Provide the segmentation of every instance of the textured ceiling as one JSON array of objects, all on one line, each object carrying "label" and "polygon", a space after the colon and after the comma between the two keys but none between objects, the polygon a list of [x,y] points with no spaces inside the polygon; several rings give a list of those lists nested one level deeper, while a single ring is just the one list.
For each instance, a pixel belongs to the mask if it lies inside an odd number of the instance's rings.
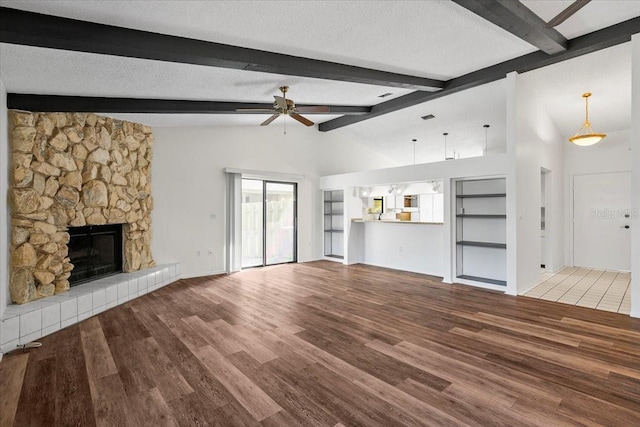
[{"label": "textured ceiling", "polygon": [[[453,156],[455,149],[456,156],[466,157],[482,155],[485,144],[485,123],[490,125],[487,134],[489,153],[504,152],[505,147],[506,87],[505,80],[501,80],[419,105],[391,113],[378,119],[362,122],[333,131],[352,139],[367,141],[368,145],[404,164],[413,164],[413,146],[412,139],[416,139],[416,164],[444,160],[444,132],[448,133],[447,139],[448,157]],[[421,117],[432,113],[436,118],[424,121]]]},{"label": "textured ceiling", "polygon": [[[640,15],[640,1],[636,0],[593,0],[585,6],[563,23],[556,27],[559,32],[569,39],[613,25]],[[544,20],[549,21],[568,6],[574,2],[574,0],[521,0],[525,5]]]},{"label": "textured ceiling", "polygon": [[[426,77],[447,79],[534,51],[532,46],[448,0],[412,1],[214,1],[0,0],[2,6],[120,26],[200,39]],[[297,103],[371,105],[383,101],[377,96],[390,91],[395,98],[410,91],[402,89],[145,60],[0,44],[0,74],[9,92],[48,94],[260,102],[269,102],[282,84],[291,85],[290,95]],[[489,135],[490,150],[504,144],[505,96],[504,81],[491,84],[356,124],[333,132],[346,138],[353,138],[390,153],[404,163],[413,162],[412,138],[417,138],[417,162],[442,158],[442,131],[450,132],[450,147],[476,155],[484,146],[483,123],[491,124]],[[580,94],[587,90],[594,92],[592,111],[594,127],[604,131],[629,127],[630,53],[628,47],[618,47],[529,73],[543,83],[540,95],[559,129],[568,136],[577,130],[582,114]],[[594,0],[557,29],[569,39],[640,15],[640,1]],[[262,116],[126,115],[154,126],[252,126],[261,121]],[[552,18],[572,1],[523,1],[526,5],[545,20]],[[430,112],[437,118],[426,123],[418,118]],[[310,116],[316,122],[330,120],[329,116]]]},{"label": "textured ceiling", "polygon": [[371,105],[382,101],[378,96],[386,92],[392,92],[395,97],[412,91],[403,89],[263,73],[147,60],[6,44],[2,43],[0,47],[2,79],[10,92],[24,93],[154,98],[253,102],[273,102],[273,95],[281,95],[278,88],[284,84],[291,86],[288,96],[298,103],[314,103]]},{"label": "textured ceiling", "polygon": [[535,50],[530,45],[496,27],[448,0],[412,1],[115,1],[2,0],[1,5],[37,12],[241,46],[420,76],[450,78]]},{"label": "textured ceiling", "polygon": [[563,136],[568,138],[576,133],[584,120],[584,101],[581,95],[586,92],[592,92],[593,96],[589,99],[589,113],[593,128],[598,132],[611,132],[631,128],[631,45],[627,43],[530,72],[524,75],[539,88],[537,95],[542,101]]}]

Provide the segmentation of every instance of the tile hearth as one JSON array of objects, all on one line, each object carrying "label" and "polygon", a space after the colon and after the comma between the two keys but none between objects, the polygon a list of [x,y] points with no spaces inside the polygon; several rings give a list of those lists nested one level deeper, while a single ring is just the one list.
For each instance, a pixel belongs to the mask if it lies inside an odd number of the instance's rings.
[{"label": "tile hearth", "polygon": [[0,320],[0,353],[6,353],[15,349],[19,345],[25,344],[38,339],[104,311],[167,285],[179,279],[180,273],[180,265],[176,263],[157,266],[149,269],[128,273],[123,273],[103,278],[81,285],[73,287],[66,293],[21,305],[13,304],[8,307]]}]

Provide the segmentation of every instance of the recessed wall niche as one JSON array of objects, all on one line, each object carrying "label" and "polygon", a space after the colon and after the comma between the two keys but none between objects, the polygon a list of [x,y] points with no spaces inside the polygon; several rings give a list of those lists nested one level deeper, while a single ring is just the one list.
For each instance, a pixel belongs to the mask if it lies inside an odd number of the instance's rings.
[{"label": "recessed wall niche", "polygon": [[149,126],[85,113],[35,113],[11,110],[9,114],[10,125],[11,175],[10,200],[11,233],[10,252],[10,293],[12,301],[20,304],[67,291],[73,266],[68,256],[69,228],[88,225],[123,224],[124,272],[131,272],[155,266],[151,253],[151,211],[154,203],[151,194],[150,169],[152,156],[153,136]]}]

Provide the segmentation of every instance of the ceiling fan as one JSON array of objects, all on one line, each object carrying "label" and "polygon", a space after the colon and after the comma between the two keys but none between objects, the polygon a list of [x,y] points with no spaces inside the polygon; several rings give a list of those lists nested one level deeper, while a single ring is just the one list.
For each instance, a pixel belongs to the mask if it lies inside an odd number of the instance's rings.
[{"label": "ceiling fan", "polygon": [[273,113],[270,117],[260,124],[262,127],[268,125],[282,115],[286,115],[307,126],[313,126],[315,123],[299,114],[302,113],[325,113],[330,112],[330,108],[327,106],[312,106],[296,107],[294,101],[286,98],[286,94],[289,88],[288,86],[281,86],[280,89],[282,96],[274,96],[274,100],[273,109],[237,109],[238,112],[245,111],[258,112]]},{"label": "ceiling fan", "polygon": [[567,19],[577,12],[580,9],[590,2],[590,0],[576,0],[546,24],[546,28],[552,28],[557,26],[563,23]]}]

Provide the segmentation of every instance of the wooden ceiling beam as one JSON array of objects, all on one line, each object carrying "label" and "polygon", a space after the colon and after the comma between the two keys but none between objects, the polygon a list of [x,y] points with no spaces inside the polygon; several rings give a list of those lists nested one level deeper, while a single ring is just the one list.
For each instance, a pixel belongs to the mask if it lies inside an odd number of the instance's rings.
[{"label": "wooden ceiling beam", "polygon": [[211,42],[120,27],[0,7],[0,42],[74,51],[206,66],[340,81],[427,91],[440,90],[445,83],[440,80],[394,73],[349,65]]},{"label": "wooden ceiling beam", "polygon": [[569,40],[567,50],[558,54],[551,56],[541,51],[535,52],[482,69],[447,81],[444,89],[436,93],[414,92],[373,106],[371,113],[358,116],[344,116],[319,124],[319,130],[326,132],[387,114],[432,100],[498,80],[505,78],[508,73],[513,72],[523,73],[591,53],[630,41],[632,35],[640,32],[640,16],[627,21]]},{"label": "wooden ceiling beam", "polygon": [[[38,112],[84,112],[117,113],[173,114],[270,114],[265,112],[245,111],[238,112],[237,109],[273,109],[273,103],[252,103],[155,99],[104,97],[42,95],[7,93],[7,108]],[[349,115],[367,114],[371,112],[371,107],[359,106],[329,105],[330,111],[322,113],[305,113],[305,115],[334,115],[338,114]],[[295,104],[300,108],[310,106],[305,104]]]},{"label": "wooden ceiling beam", "polygon": [[553,55],[568,50],[568,40],[556,30],[552,28],[547,28],[546,22],[519,1],[515,0],[453,0],[455,3],[527,42],[549,55]]}]

